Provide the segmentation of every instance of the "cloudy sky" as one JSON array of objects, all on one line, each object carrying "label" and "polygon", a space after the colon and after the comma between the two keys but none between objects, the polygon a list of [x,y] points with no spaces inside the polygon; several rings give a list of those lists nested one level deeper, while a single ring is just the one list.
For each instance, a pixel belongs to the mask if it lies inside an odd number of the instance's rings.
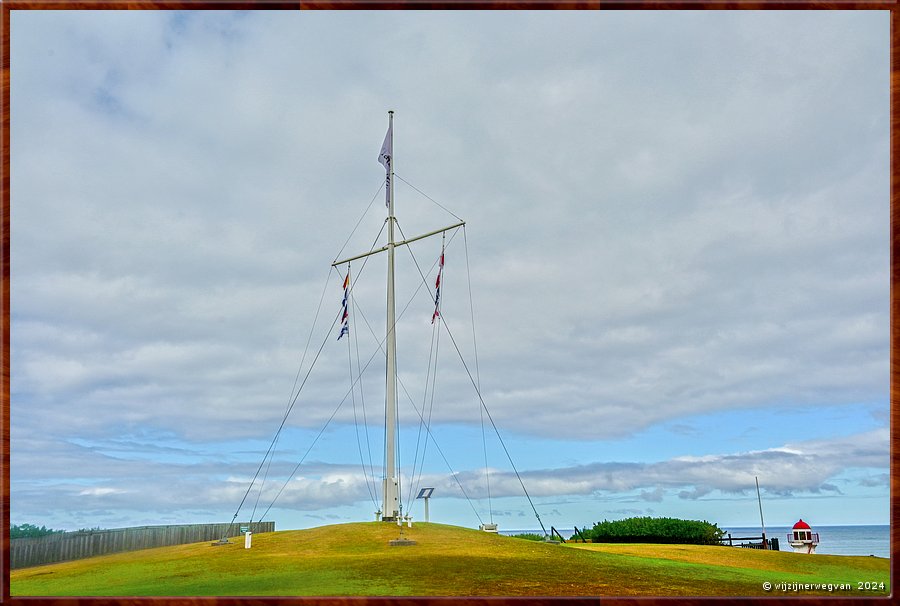
[{"label": "cloudy sky", "polygon": [[[355,263],[351,339],[336,340],[342,278],[330,262],[369,250],[384,223],[383,170],[376,159],[393,109],[397,217],[406,238],[464,220],[467,229],[447,232],[443,300],[446,329],[432,332],[430,291],[442,238],[424,239],[397,253],[402,491],[408,510],[411,487],[435,486],[431,520],[472,526],[491,521],[506,529],[538,528],[516,470],[545,525],[568,527],[637,514],[707,519],[722,526],[758,523],[754,477],[759,477],[767,525],[888,523],[889,499],[889,12],[292,12],[14,11],[11,17],[12,129],[12,290],[11,521],[66,529],[241,520],[264,515],[282,529],[373,518],[380,490],[384,407],[384,255]],[[238,508],[290,405],[264,484]],[[468,367],[503,440],[481,412]],[[422,440],[417,410],[430,417],[433,440]]]}]

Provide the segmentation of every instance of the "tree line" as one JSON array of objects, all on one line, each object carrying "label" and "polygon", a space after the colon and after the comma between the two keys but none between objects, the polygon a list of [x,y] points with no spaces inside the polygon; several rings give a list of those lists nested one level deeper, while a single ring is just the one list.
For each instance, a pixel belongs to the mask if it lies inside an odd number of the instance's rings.
[{"label": "tree line", "polygon": [[[24,523],[26,524],[14,525],[10,525],[10,539],[25,538],[38,538],[54,534],[58,534],[68,532],[64,530],[50,529],[43,525],[39,527],[32,524]],[[100,527],[82,528],[78,532],[100,531]]]}]

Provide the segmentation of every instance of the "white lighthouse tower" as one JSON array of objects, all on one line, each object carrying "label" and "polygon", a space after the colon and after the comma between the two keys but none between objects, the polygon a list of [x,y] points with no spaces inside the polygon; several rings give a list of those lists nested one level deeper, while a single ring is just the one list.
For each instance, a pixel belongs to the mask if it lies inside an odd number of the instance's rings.
[{"label": "white lighthouse tower", "polygon": [[792,531],[788,536],[788,540],[795,553],[814,554],[819,541],[819,537],[818,533],[813,533],[810,526],[801,519],[793,526]]}]

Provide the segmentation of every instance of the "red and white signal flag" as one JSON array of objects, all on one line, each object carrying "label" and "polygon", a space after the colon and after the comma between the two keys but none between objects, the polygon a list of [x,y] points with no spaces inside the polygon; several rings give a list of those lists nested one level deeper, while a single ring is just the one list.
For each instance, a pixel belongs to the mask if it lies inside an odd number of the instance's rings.
[{"label": "red and white signal flag", "polygon": [[349,312],[348,314],[349,298],[350,273],[349,268],[343,284],[344,291],[344,295],[342,303],[343,308],[342,321],[342,326],[338,338],[339,339],[346,334],[349,334]]},{"label": "red and white signal flag", "polygon": [[444,250],[443,247],[439,262],[439,269],[435,285],[436,290],[435,293],[435,308],[432,319],[432,325],[436,318],[440,316],[440,293],[442,273],[444,265]]}]

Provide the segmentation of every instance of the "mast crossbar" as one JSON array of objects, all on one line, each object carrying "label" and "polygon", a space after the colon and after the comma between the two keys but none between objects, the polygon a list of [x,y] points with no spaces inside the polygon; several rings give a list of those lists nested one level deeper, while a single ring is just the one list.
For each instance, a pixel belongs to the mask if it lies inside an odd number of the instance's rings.
[{"label": "mast crossbar", "polygon": [[[395,247],[409,244],[418,240],[422,239],[460,227],[465,225],[465,221],[461,221],[453,225],[436,230],[417,236],[402,241],[394,242],[393,246]],[[351,257],[332,263],[332,267],[338,266],[348,262],[383,252],[388,250],[389,246],[382,246],[384,247],[365,253]]]}]

